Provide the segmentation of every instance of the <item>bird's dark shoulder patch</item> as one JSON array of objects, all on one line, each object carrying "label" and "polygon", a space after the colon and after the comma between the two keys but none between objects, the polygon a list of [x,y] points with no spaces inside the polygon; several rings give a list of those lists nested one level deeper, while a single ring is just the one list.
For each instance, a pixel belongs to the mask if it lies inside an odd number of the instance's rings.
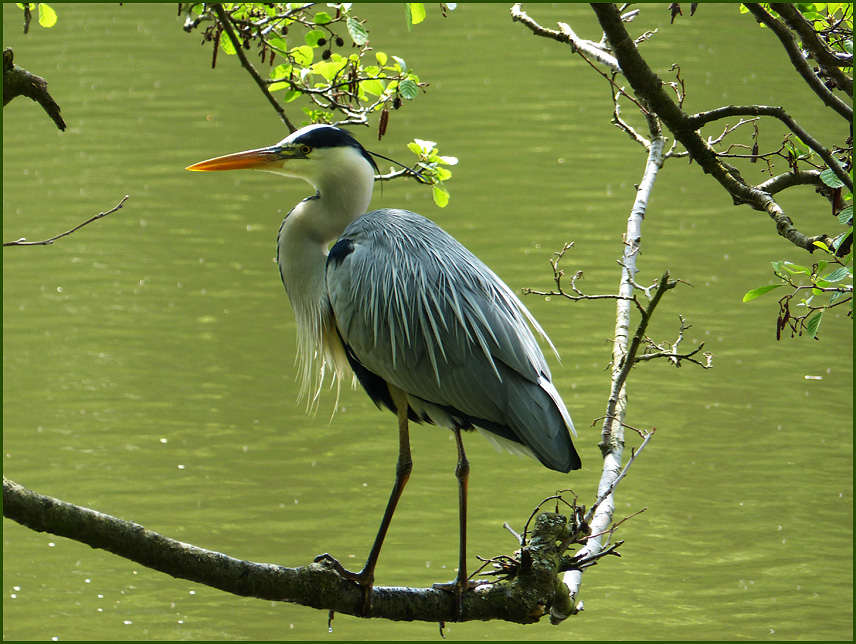
[{"label": "bird's dark shoulder patch", "polygon": [[338,268],[347,256],[353,252],[354,248],[353,242],[350,239],[344,238],[336,242],[329,252],[327,259],[327,267],[329,268],[332,264],[334,268]]}]

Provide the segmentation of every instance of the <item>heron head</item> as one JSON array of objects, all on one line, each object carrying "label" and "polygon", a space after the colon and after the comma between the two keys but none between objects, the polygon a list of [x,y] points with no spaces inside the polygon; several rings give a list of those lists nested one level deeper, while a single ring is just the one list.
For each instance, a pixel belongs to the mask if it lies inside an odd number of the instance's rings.
[{"label": "heron head", "polygon": [[303,179],[315,184],[322,181],[326,176],[347,173],[365,172],[368,165],[368,171],[377,171],[377,165],[371,156],[349,132],[330,125],[316,124],[301,128],[273,146],[235,153],[203,161],[187,167],[190,171],[217,171],[243,169],[255,169]]}]

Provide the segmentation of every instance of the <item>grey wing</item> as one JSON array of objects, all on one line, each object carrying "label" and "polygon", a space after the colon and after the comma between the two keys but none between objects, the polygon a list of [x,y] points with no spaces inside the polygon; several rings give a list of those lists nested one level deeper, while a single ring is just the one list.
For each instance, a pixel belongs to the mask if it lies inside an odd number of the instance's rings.
[{"label": "grey wing", "polygon": [[404,210],[380,210],[369,213],[350,224],[328,256],[326,279],[329,302],[350,362],[365,389],[376,402],[394,408],[384,384],[389,383],[408,394],[412,417],[444,426],[467,428],[476,425],[504,439],[525,445],[545,466],[562,471],[579,468],[580,463],[569,434],[574,425],[551,380],[549,368],[526,320],[540,329],[525,308],[501,280],[457,241],[427,219]]}]

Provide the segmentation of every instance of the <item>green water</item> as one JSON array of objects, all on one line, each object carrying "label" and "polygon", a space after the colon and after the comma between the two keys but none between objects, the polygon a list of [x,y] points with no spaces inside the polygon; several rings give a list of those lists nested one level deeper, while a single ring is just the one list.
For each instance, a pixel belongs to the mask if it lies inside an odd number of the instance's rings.
[{"label": "green water", "polygon": [[[324,396],[318,414],[308,418],[296,400],[294,321],[273,260],[276,232],[284,214],[311,188],[262,173],[192,174],[182,169],[192,161],[275,142],[285,135],[279,120],[235,61],[221,55],[216,71],[197,34],[184,34],[174,5],[132,5],[58,5],[58,26],[21,34],[21,11],[4,3],[4,46],[13,46],[18,64],[47,78],[69,127],[61,134],[35,104],[21,97],[4,108],[3,239],[50,237],[130,196],[124,209],[52,246],[3,251],[4,471],[7,477],[40,492],[140,523],[169,536],[245,559],[300,566],[325,550],[358,567],[369,550],[392,480],[397,445],[394,416],[379,412],[362,392],[345,391],[332,421],[333,393]],[[694,166],[671,160],[658,179],[645,223],[639,282],[650,283],[665,270],[692,284],[670,293],[649,333],[658,340],[673,340],[679,313],[692,324],[686,343],[704,342],[716,356],[714,370],[646,364],[631,377],[628,423],[659,430],[617,494],[618,516],[648,510],[622,527],[623,554],[585,573],[585,612],[558,627],[479,623],[447,626],[448,639],[852,639],[852,328],[848,319],[826,319],[821,342],[775,340],[775,300],[740,303],[743,292],[770,280],[769,260],[805,258],[777,236],[765,216],[737,207]],[[355,133],[379,153],[406,159],[404,144],[414,136],[440,141],[442,153],[458,156],[450,206],[442,211],[413,183],[386,184],[372,205],[413,209],[437,221],[490,265],[513,288],[550,289],[549,257],[567,240],[577,244],[566,260],[566,271],[584,270],[587,293],[615,291],[621,237],[645,157],[610,125],[609,89],[579,59],[511,22],[506,5],[462,5],[445,20],[431,7],[427,21],[408,34],[400,6],[365,6],[374,47],[403,56],[431,88],[394,117],[381,144],[370,129]],[[111,555],[4,522],[3,634],[6,639],[439,639],[437,625],[381,622],[338,616],[329,635],[326,612],[232,596],[154,572]],[[579,430],[584,470],[567,477],[496,451],[476,436],[466,442],[472,466],[470,555],[493,556],[515,548],[502,522],[519,528],[538,500],[570,485],[590,504],[600,475],[598,431],[589,425],[605,411],[613,305],[595,302],[575,304],[529,296],[525,300],[563,356],[550,366]],[[687,110],[744,102],[782,104],[809,124],[818,107],[794,76],[776,39],[757,40],[757,26],[733,5],[703,5],[699,14],[670,26],[666,9],[644,8],[645,27],[661,29],[646,50],[662,72],[677,60],[688,83]],[[379,585],[423,585],[452,578],[457,554],[454,443],[446,431],[418,426],[413,432],[414,472],[391,529],[377,572]],[[597,41],[587,6],[526,6],[548,27],[561,19]],[[784,201],[807,231],[833,228],[808,189]],[[761,144],[774,146],[782,131],[765,124]]]}]

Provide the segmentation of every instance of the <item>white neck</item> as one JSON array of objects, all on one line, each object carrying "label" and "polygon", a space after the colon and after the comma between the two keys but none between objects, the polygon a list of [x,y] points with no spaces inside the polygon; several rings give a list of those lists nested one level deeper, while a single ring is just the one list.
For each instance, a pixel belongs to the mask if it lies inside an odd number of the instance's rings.
[{"label": "white neck", "polygon": [[317,395],[323,375],[323,349],[321,342],[324,317],[329,308],[326,289],[325,270],[329,245],[338,238],[350,223],[365,213],[370,203],[373,185],[373,167],[355,150],[347,148],[330,152],[342,155],[340,164],[331,158],[324,163],[325,172],[310,181],[317,190],[316,196],[302,201],[287,215],[280,228],[277,253],[280,272],[297,320],[298,338],[298,357],[302,383],[301,394],[307,393],[311,387]]}]

